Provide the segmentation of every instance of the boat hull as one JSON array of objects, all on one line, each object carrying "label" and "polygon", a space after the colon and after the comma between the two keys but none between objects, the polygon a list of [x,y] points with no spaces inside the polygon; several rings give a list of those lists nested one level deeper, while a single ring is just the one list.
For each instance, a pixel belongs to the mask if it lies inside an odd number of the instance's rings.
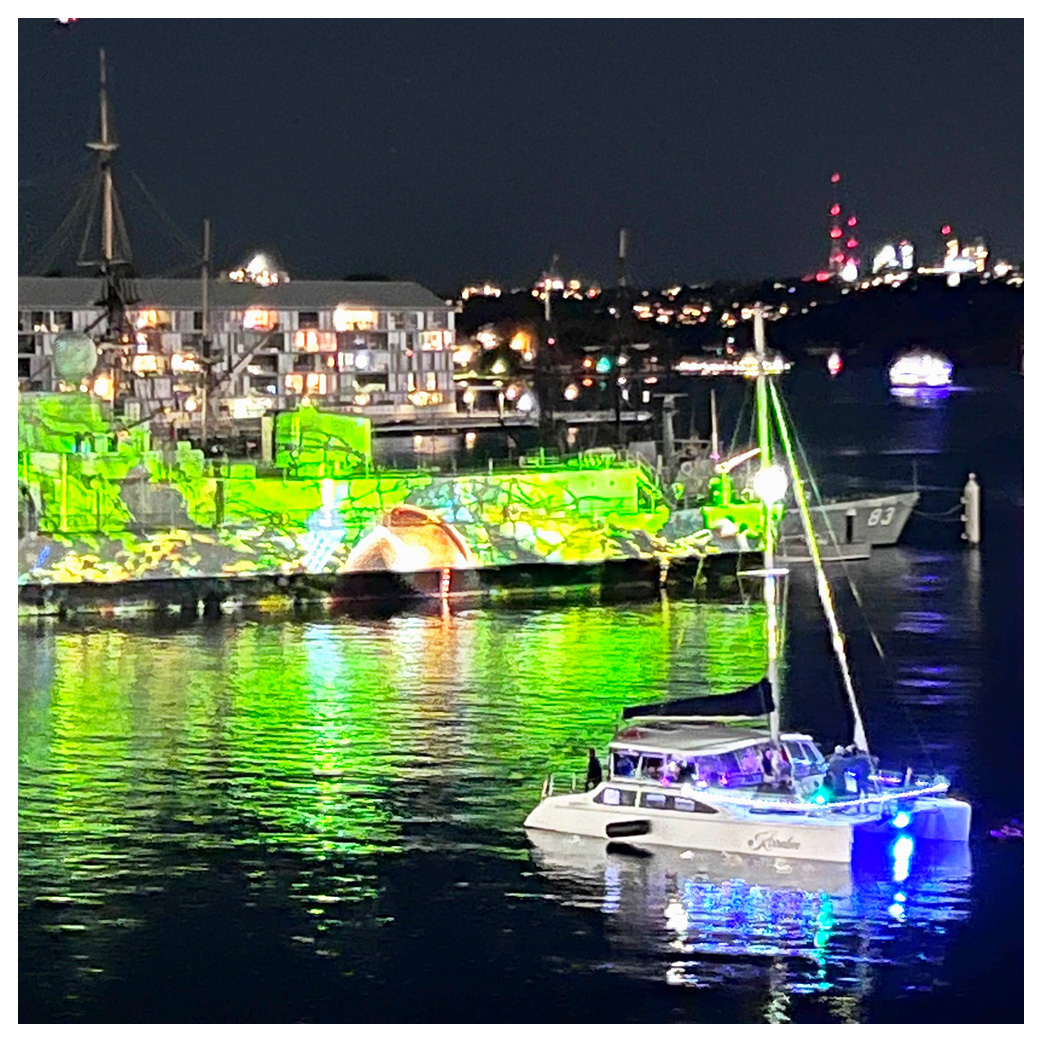
[{"label": "boat hull", "polygon": [[[916,490],[890,495],[829,502],[811,509],[813,529],[824,553],[836,543],[841,548],[858,545],[891,546],[897,542],[921,496]],[[803,537],[800,514],[791,510],[783,517],[782,537]]]},{"label": "boat hull", "polygon": [[[958,799],[946,797],[932,797],[915,800],[909,808],[903,807],[909,819],[901,828],[903,833],[917,840],[933,842],[952,842],[965,843],[969,840],[972,809],[970,804]],[[881,835],[895,835],[898,828],[893,818],[876,824],[869,824],[859,827],[856,833],[874,837]]]},{"label": "boat hull", "polygon": [[546,797],[527,817],[524,828],[602,839],[608,841],[632,839],[643,847],[648,845],[731,853],[740,855],[846,863],[850,862],[857,818],[852,823],[817,821],[784,813],[754,813],[722,810],[712,814],[704,814],[647,808],[622,808],[597,804],[589,794],[565,794]]}]

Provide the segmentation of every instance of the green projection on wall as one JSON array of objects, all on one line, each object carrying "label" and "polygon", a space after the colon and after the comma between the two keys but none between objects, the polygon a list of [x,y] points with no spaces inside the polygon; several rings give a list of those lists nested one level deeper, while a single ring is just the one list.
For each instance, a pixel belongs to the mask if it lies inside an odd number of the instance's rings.
[{"label": "green projection on wall", "polygon": [[170,450],[151,449],[147,434],[106,431],[98,406],[84,396],[32,396],[20,404],[19,494],[20,509],[19,583],[70,584],[208,577],[475,568],[530,562],[580,563],[639,558],[699,557],[724,551],[756,549],[761,539],[760,507],[741,499],[700,510],[671,511],[650,468],[607,455],[490,469],[476,474],[374,470],[370,462],[370,428],[364,418],[324,414],[310,408],[276,417],[275,438],[277,463],[210,461],[185,442]]},{"label": "green projection on wall", "polygon": [[354,471],[370,466],[372,461],[371,440],[371,425],[369,419],[361,416],[323,413],[308,405],[292,412],[282,412],[276,416],[274,425],[275,439],[274,460],[277,466],[292,468],[313,468],[316,474],[326,474],[328,470],[337,472]]}]

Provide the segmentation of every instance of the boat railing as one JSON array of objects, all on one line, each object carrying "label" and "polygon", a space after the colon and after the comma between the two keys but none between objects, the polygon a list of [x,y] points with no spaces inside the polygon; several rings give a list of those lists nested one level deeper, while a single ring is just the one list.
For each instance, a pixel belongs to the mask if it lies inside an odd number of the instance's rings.
[{"label": "boat railing", "polygon": [[[543,783],[541,796],[544,798],[556,793],[555,780],[554,774],[549,774],[545,778]],[[578,792],[577,783],[577,778],[576,773],[572,774],[570,787],[568,792],[573,793]]]}]

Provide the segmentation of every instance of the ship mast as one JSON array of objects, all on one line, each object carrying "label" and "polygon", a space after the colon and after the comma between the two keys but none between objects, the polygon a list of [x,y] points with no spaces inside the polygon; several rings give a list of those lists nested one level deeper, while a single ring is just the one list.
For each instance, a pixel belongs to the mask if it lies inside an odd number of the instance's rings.
[{"label": "ship mast", "polygon": [[106,309],[107,335],[112,337],[120,332],[125,324],[123,292],[120,284],[119,269],[128,263],[128,259],[117,257],[115,242],[119,216],[113,181],[113,154],[119,146],[111,134],[107,84],[107,63],[104,49],[99,49],[100,69],[99,92],[100,134],[98,140],[87,142],[87,147],[98,155],[98,172],[101,186],[102,208],[100,231],[100,258],[88,261],[80,260],[77,264],[98,269],[101,276],[104,290],[103,303]]},{"label": "ship mast", "polygon": [[[777,609],[777,589],[774,556],[775,539],[773,505],[765,500],[763,504],[764,513],[763,536],[764,545],[763,558],[763,595],[767,613],[767,676],[774,706],[769,715],[771,741],[777,748],[780,743],[780,719],[778,707],[778,690],[779,623]],[[767,469],[771,464],[771,445],[766,364],[764,319],[760,309],[755,309],[753,314],[755,348],[758,360],[758,373],[756,384],[757,429],[761,469]]]}]

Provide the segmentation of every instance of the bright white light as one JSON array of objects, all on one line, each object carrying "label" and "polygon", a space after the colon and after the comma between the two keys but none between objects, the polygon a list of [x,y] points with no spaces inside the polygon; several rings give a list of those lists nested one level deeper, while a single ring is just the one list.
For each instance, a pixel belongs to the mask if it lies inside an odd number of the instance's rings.
[{"label": "bright white light", "polygon": [[569,401],[576,400],[579,394],[579,389],[576,384],[570,383],[572,384],[567,385],[563,392],[564,398]]},{"label": "bright white light", "polygon": [[518,410],[526,413],[531,412],[535,405],[535,398],[531,392],[526,391],[519,396],[516,405]]},{"label": "bright white light", "polygon": [[958,287],[961,282],[961,276],[959,272],[952,272],[947,277],[946,282],[948,287]]},{"label": "bright white light", "polygon": [[943,387],[951,383],[953,367],[949,360],[940,355],[929,352],[915,352],[902,355],[889,368],[889,379],[893,387]]},{"label": "bright white light", "polygon": [[872,268],[873,273],[876,273],[883,268],[898,266],[898,257],[897,252],[894,246],[890,244],[886,244],[875,256],[873,261]]},{"label": "bright white light", "polygon": [[753,488],[760,500],[769,505],[782,501],[786,493],[788,482],[786,471],[779,465],[771,465],[758,471],[753,480]]},{"label": "bright white light", "polygon": [[858,268],[854,263],[848,262],[843,267],[840,274],[842,279],[843,280],[850,283],[855,282],[858,278]]}]

